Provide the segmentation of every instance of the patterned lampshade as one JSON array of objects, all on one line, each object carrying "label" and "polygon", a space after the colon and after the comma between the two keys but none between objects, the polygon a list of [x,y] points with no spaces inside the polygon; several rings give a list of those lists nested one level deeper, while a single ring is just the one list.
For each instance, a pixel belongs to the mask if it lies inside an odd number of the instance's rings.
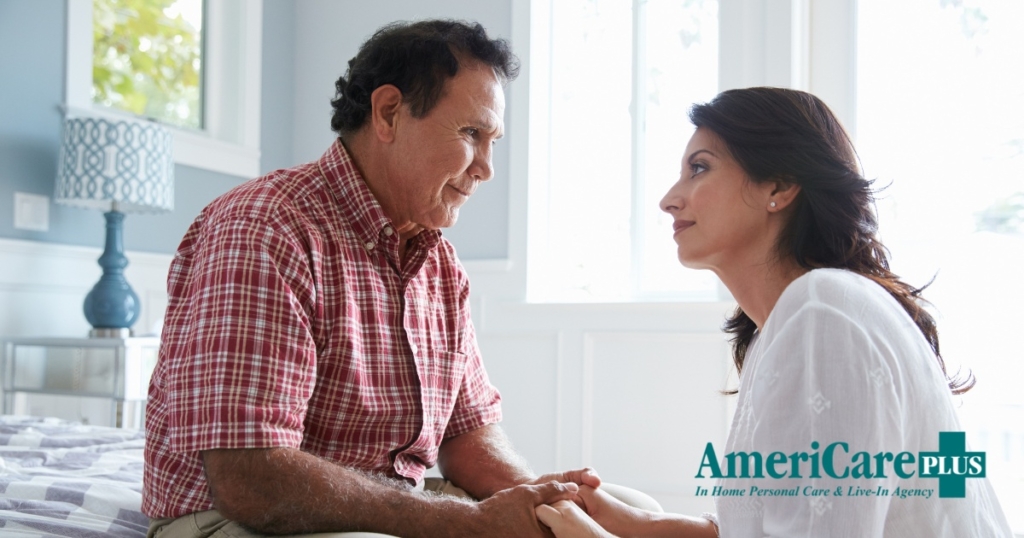
[{"label": "patterned lampshade", "polygon": [[129,121],[109,121],[105,119],[85,117],[65,119],[59,159],[55,201],[64,204],[109,211],[113,209],[123,212],[164,212],[174,210],[172,140],[171,133],[159,124]]}]

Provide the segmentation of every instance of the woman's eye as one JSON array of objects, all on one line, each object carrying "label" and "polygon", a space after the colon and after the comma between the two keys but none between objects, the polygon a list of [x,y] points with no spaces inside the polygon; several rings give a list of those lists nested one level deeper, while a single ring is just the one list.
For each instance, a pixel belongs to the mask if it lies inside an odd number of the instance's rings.
[{"label": "woman's eye", "polygon": [[707,170],[707,168],[704,164],[698,163],[691,163],[691,175],[694,176],[702,172]]}]

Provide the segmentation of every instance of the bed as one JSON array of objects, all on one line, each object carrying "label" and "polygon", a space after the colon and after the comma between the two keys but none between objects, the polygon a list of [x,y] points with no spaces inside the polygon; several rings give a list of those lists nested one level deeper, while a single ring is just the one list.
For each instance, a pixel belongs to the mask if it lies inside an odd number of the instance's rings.
[{"label": "bed", "polygon": [[79,537],[145,537],[149,520],[140,511],[142,482],[144,435],[141,431],[76,424],[59,419],[21,416],[0,416],[0,534],[6,538],[56,536]]}]

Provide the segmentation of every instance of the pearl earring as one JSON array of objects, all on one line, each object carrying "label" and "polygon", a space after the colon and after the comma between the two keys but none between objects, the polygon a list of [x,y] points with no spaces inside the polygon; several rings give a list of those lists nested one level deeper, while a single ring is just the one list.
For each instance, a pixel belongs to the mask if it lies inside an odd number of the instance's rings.
[{"label": "pearl earring", "polygon": [[770,203],[770,207],[773,208],[775,208],[777,205],[775,201],[771,201]]}]

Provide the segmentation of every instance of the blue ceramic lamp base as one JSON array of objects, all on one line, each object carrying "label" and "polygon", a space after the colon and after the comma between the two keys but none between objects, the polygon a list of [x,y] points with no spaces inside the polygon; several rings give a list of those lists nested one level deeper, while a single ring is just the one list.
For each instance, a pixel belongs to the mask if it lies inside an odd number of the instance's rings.
[{"label": "blue ceramic lamp base", "polygon": [[138,319],[140,312],[140,302],[137,295],[124,277],[124,270],[128,263],[123,251],[122,227],[125,214],[114,210],[104,214],[106,221],[106,238],[104,251],[98,261],[103,270],[101,278],[85,298],[84,307],[85,317],[94,328],[90,335],[97,337],[124,336],[130,335],[130,329]]}]

